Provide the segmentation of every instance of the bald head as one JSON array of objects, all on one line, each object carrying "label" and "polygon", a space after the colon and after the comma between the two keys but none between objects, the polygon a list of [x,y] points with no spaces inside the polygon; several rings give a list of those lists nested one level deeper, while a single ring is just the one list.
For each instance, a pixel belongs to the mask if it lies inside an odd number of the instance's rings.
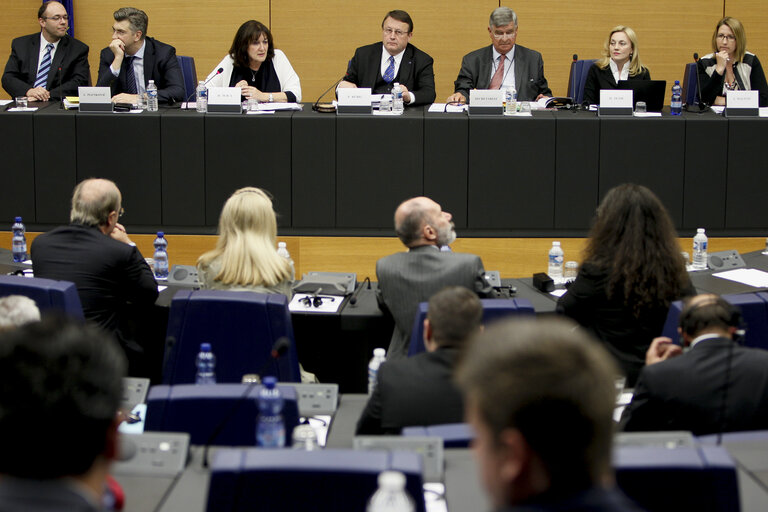
[{"label": "bald head", "polygon": [[113,181],[104,179],[87,179],[77,185],[73,194],[70,221],[75,223],[111,229],[116,222],[121,206],[121,193]]},{"label": "bald head", "polygon": [[404,245],[410,248],[425,245],[436,245],[440,246],[452,243],[455,239],[451,214],[442,210],[439,204],[427,197],[415,197],[402,202],[396,210],[394,219],[396,233]]},{"label": "bald head", "polygon": [[716,334],[722,337],[731,338],[740,326],[741,322],[741,313],[737,308],[729,303],[723,298],[714,294],[701,294],[686,300],[680,315],[680,330],[686,344],[704,334]]}]

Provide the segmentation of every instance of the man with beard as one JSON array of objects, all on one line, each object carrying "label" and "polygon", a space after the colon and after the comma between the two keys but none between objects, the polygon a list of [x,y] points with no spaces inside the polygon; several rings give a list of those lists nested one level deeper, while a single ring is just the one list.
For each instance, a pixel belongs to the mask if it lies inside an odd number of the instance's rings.
[{"label": "man with beard", "polygon": [[401,358],[407,355],[410,334],[419,303],[427,301],[436,292],[447,286],[463,286],[483,296],[489,295],[491,289],[486,280],[482,261],[479,256],[440,250],[449,246],[456,238],[451,214],[443,211],[438,203],[426,197],[417,197],[406,200],[398,206],[394,218],[396,234],[409,250],[384,257],[377,262],[378,296],[380,308],[391,313],[396,323],[387,354],[388,360]]}]

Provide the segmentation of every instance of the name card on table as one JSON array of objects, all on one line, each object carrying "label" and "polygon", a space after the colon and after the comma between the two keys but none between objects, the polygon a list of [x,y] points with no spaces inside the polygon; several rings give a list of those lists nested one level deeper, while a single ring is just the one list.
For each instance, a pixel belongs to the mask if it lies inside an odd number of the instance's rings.
[{"label": "name card on table", "polygon": [[113,108],[112,104],[110,87],[84,87],[78,87],[79,105],[79,111],[84,112],[112,112]]},{"label": "name card on table", "polygon": [[468,111],[470,115],[503,115],[504,90],[480,90],[476,89],[470,90],[469,107]]},{"label": "name card on table", "polygon": [[600,98],[598,112],[598,116],[625,115],[631,116],[633,113],[633,90],[608,90],[602,89],[600,92]]},{"label": "name card on table", "polygon": [[757,117],[759,114],[759,91],[753,90],[745,91],[727,91],[726,100],[725,117]]},{"label": "name card on table", "polygon": [[237,87],[212,87],[208,89],[208,112],[217,113],[231,113],[240,114],[242,110],[241,95],[241,89]]},{"label": "name card on table", "polygon": [[372,92],[371,88],[339,88],[337,91],[337,114],[367,114],[371,113],[372,96]]}]

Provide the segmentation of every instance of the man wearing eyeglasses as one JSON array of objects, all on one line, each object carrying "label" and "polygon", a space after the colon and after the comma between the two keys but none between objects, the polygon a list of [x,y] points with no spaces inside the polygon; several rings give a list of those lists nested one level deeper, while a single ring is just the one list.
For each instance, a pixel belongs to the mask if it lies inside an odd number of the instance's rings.
[{"label": "man wearing eyeglasses", "polygon": [[413,32],[413,21],[407,12],[400,10],[393,10],[386,15],[382,23],[382,42],[369,45],[358,48],[350,62],[344,78],[339,84],[338,88],[351,88],[362,87],[371,88],[374,94],[390,94],[394,83],[399,83],[403,90],[404,105],[419,105],[432,103],[436,97],[433,66],[433,58],[409,43]]},{"label": "man wearing eyeglasses", "polygon": [[50,1],[42,4],[38,11],[38,19],[41,29],[40,33],[19,37],[12,41],[12,50],[2,77],[2,87],[12,98],[26,96],[31,101],[47,101],[69,95],[77,95],[77,87],[89,85],[90,73],[88,58],[89,47],[78,40],[68,36],[69,17],[63,5],[55,1]]},{"label": "man wearing eyeglasses", "polygon": [[505,89],[510,86],[514,86],[517,92],[517,99],[521,101],[533,101],[545,96],[553,96],[543,72],[543,61],[540,53],[515,44],[518,31],[517,14],[509,7],[499,7],[491,13],[488,29],[492,45],[472,52],[464,56],[459,74],[455,82],[455,93],[448,98],[446,102],[468,103],[470,89]]}]

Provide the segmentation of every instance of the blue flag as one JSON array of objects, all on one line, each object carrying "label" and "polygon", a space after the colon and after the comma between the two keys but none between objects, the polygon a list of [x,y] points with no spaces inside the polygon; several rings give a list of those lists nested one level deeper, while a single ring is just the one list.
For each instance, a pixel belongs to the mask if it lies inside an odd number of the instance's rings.
[{"label": "blue flag", "polygon": [[[73,0],[58,0],[65,8],[68,14],[69,18],[69,25],[67,33],[70,37],[74,37],[74,17]],[[49,0],[43,0],[43,4]]]}]

